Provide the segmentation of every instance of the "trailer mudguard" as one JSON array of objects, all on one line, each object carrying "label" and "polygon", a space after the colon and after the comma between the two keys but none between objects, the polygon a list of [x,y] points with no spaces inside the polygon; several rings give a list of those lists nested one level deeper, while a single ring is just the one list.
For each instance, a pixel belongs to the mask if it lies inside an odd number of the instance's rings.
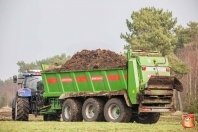
[{"label": "trailer mudguard", "polygon": [[31,94],[31,89],[27,88],[22,88],[18,90],[17,93],[19,97],[29,97],[33,94]]}]

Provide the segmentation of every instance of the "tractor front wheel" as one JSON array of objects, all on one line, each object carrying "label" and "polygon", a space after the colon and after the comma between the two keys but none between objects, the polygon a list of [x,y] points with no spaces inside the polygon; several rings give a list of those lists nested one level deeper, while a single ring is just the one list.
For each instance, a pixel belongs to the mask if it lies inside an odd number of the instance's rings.
[{"label": "tractor front wheel", "polygon": [[15,97],[12,102],[12,120],[15,120],[15,100],[16,102]]}]

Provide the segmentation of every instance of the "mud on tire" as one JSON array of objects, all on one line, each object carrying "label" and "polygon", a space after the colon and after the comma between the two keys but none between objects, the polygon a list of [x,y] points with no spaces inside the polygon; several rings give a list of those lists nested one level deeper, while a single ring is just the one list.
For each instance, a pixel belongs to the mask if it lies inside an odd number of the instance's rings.
[{"label": "mud on tire", "polygon": [[84,102],[82,110],[83,119],[86,121],[104,121],[104,116],[103,112],[104,106],[104,101],[100,100],[102,99],[94,98],[89,98]]},{"label": "mud on tire", "polygon": [[13,112],[14,114],[14,120],[21,121],[28,121],[29,115],[29,98],[24,98],[18,97],[15,102],[15,112]]},{"label": "mud on tire", "polygon": [[123,100],[125,99],[119,98],[113,98],[109,100],[105,105],[104,110],[104,114],[106,121],[111,122],[129,122],[131,118],[132,115],[131,108],[127,106],[125,101]]},{"label": "mud on tire", "polygon": [[82,119],[82,104],[79,100],[75,99],[66,99],[63,104],[62,107],[62,117],[64,121],[69,122],[73,122],[82,121],[83,117]]},{"label": "mud on tire", "polygon": [[137,123],[146,124],[153,124],[158,122],[156,121],[158,121],[160,117],[160,113],[156,112],[154,113],[141,113],[134,118],[134,119]]}]

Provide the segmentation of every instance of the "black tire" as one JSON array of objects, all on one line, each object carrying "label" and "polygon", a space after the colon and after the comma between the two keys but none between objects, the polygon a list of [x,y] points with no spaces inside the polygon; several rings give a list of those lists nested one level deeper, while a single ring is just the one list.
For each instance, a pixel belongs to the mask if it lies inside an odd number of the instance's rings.
[{"label": "black tire", "polygon": [[75,99],[66,99],[63,104],[62,107],[62,115],[63,121],[70,122],[74,122],[81,121],[83,120],[82,115],[82,104],[79,100]]},{"label": "black tire", "polygon": [[60,121],[60,115],[54,114],[46,114],[44,115],[43,116],[43,120],[46,121]]},{"label": "black tire", "polygon": [[14,119],[14,120],[21,121],[28,121],[29,115],[29,106],[30,108],[29,103],[29,99],[28,98],[24,98],[18,97],[15,102],[15,110],[14,114],[15,112]]},{"label": "black tire", "polygon": [[12,107],[12,120],[15,120],[15,108]]},{"label": "black tire", "polygon": [[15,120],[15,99],[13,99],[12,104],[12,120]]},{"label": "black tire", "polygon": [[91,122],[92,121],[104,121],[104,115],[103,111],[104,107],[104,103],[101,99],[95,98],[88,98],[84,103],[82,109],[82,115],[84,120],[87,121]]},{"label": "black tire", "polygon": [[158,121],[160,117],[160,113],[156,112],[154,113],[141,113],[138,115],[136,115],[138,116],[133,119],[138,123],[145,124],[153,124],[158,122],[156,121]]},{"label": "black tire", "polygon": [[111,122],[129,122],[131,118],[132,114],[131,108],[127,106],[125,101],[123,100],[125,99],[117,98],[113,98],[109,100],[105,105],[104,110],[104,114],[106,121]]}]

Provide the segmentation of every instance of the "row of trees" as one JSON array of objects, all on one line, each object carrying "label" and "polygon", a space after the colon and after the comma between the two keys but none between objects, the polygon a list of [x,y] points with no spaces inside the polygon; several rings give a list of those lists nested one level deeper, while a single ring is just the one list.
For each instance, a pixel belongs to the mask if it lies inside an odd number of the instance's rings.
[{"label": "row of trees", "polygon": [[67,60],[71,58],[70,56],[66,56],[66,54],[64,53],[62,54],[59,56],[60,55],[55,55],[55,56],[40,60],[36,60],[35,62],[27,63],[26,63],[23,61],[18,61],[17,64],[19,67],[18,73],[19,72],[23,72],[28,69],[41,69],[41,65],[44,64],[51,64],[56,63],[60,64],[60,65],[65,63]]},{"label": "row of trees", "polygon": [[131,17],[132,21],[127,19],[126,22],[129,32],[121,33],[120,37],[128,43],[123,47],[126,49],[130,48],[134,50],[140,49],[144,51],[155,50],[160,51],[163,55],[168,57],[172,70],[171,74],[177,76],[182,82],[185,90],[181,93],[184,110],[191,112],[198,112],[198,80],[197,82],[198,74],[198,22],[189,22],[186,27],[180,26],[182,25],[177,25],[177,18],[172,18],[172,12],[168,11],[163,11],[163,9],[157,9],[153,7],[149,7],[147,8],[143,8],[136,12],[132,12]]}]

